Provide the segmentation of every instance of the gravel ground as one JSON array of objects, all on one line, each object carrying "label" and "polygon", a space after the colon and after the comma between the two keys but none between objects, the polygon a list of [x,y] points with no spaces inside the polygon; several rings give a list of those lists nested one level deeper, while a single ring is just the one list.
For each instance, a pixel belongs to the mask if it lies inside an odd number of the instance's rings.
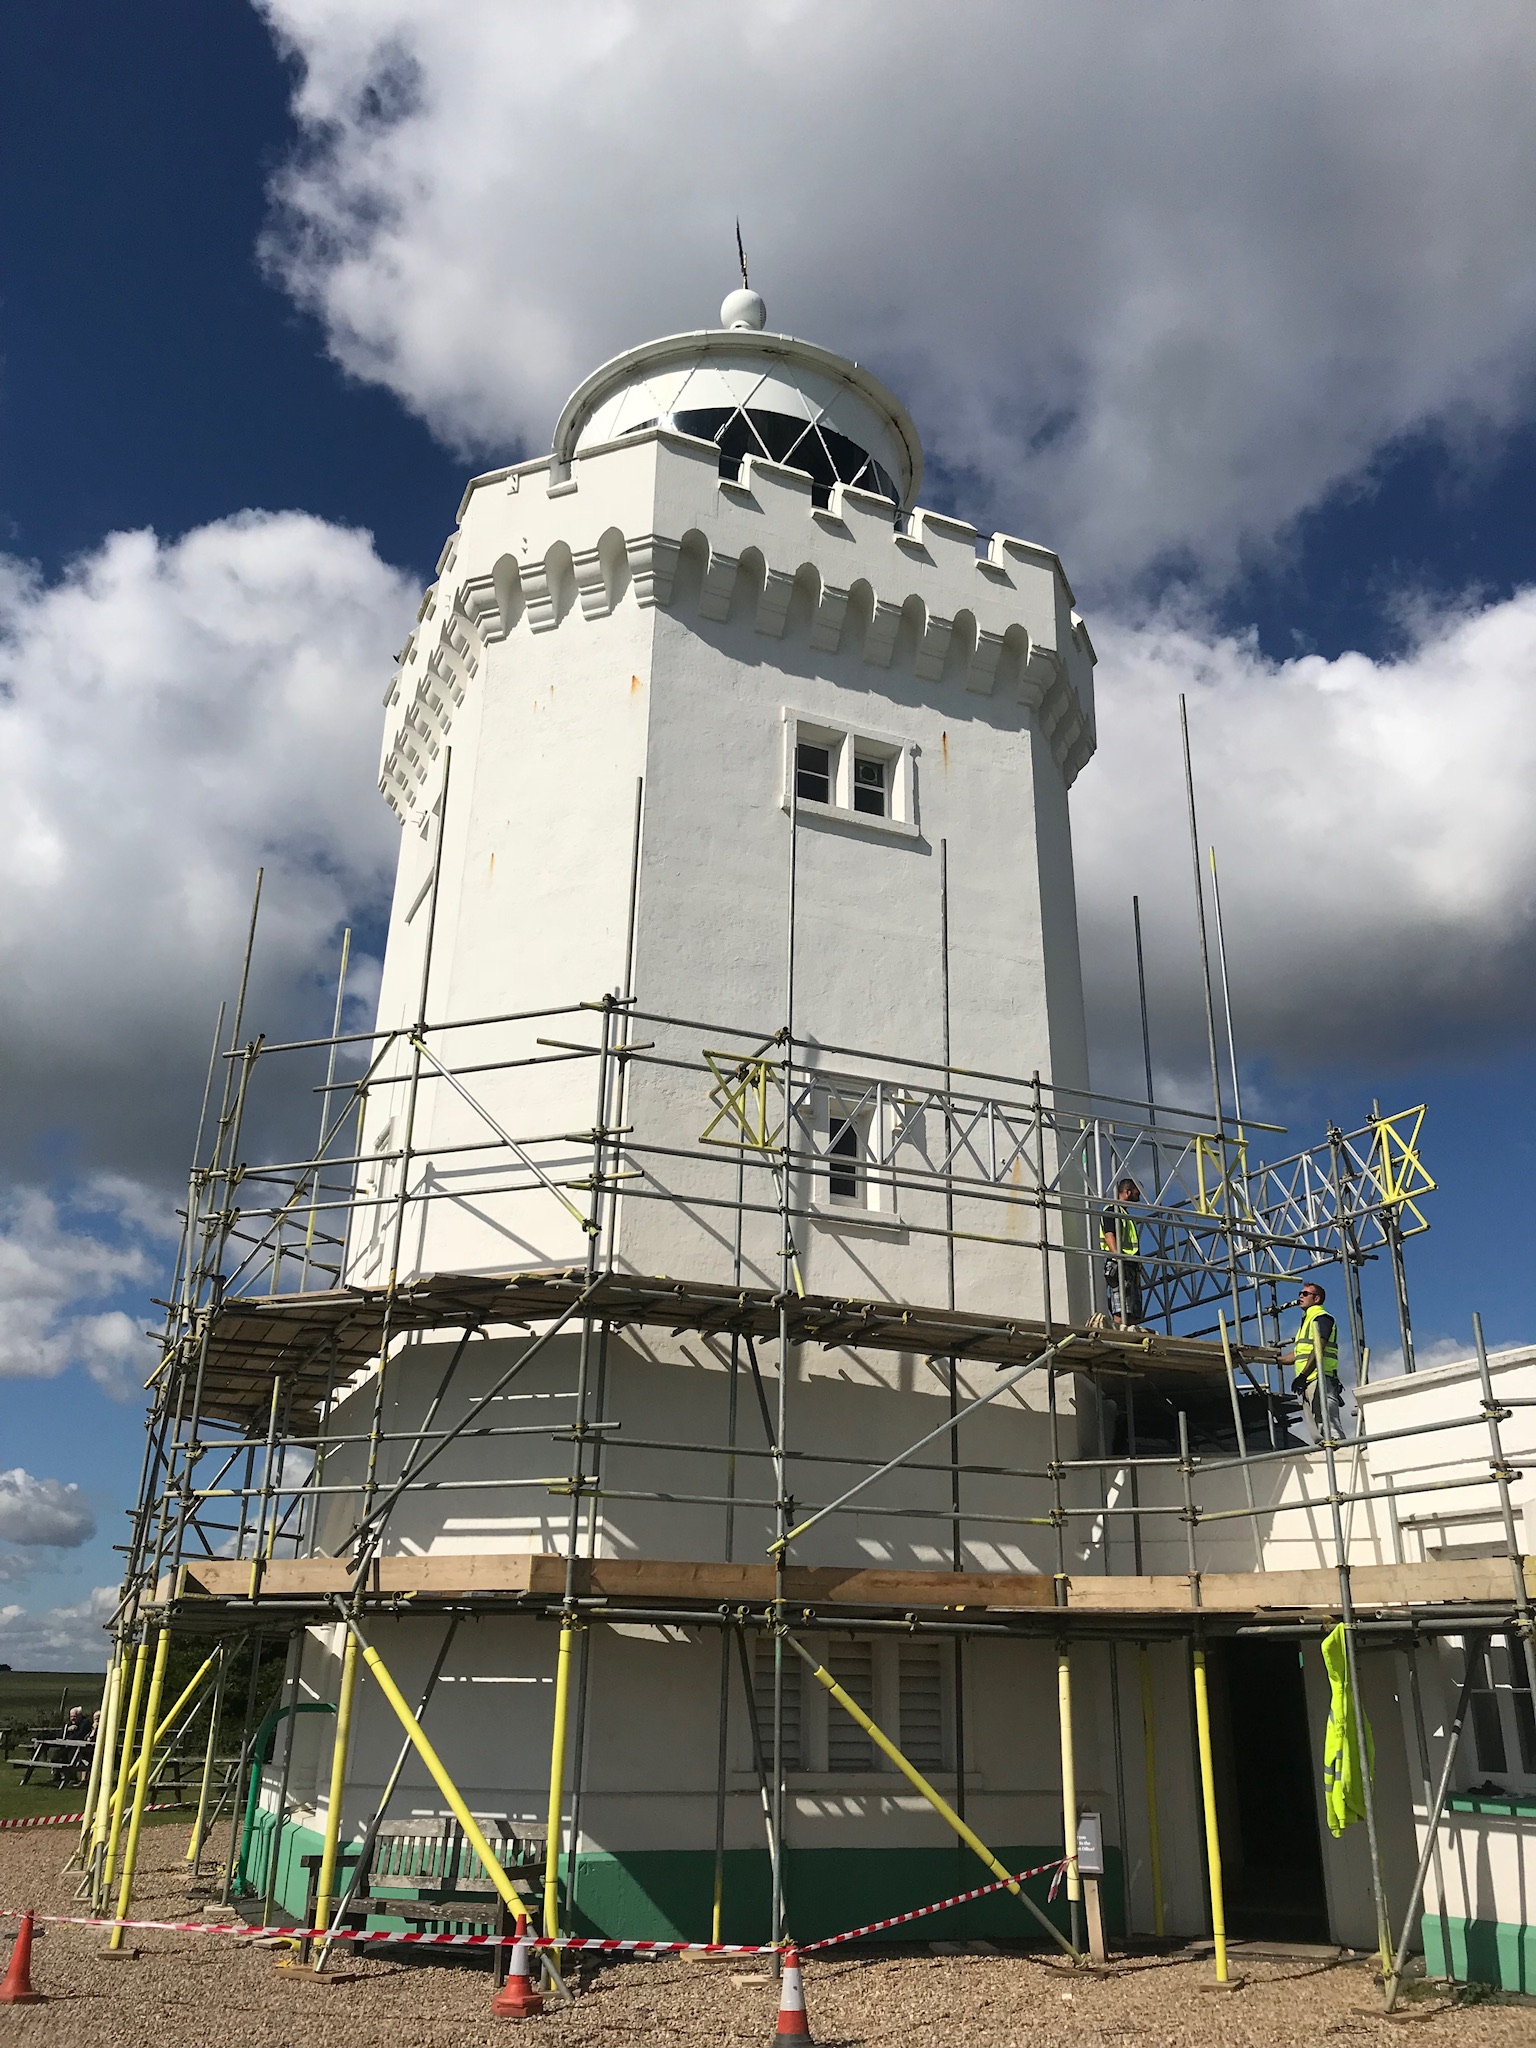
[{"label": "gravel ground", "polygon": [[[987,2048],[1075,2048],[1278,2048],[1278,2044],[1417,2039],[1427,2048],[1504,2048],[1533,2040],[1531,2009],[1417,2000],[1388,2020],[1365,1964],[1245,1962],[1246,1983],[1232,1993],[1212,1991],[1210,1962],[1167,1959],[1129,1961],[1093,1975],[1024,1955],[939,1956],[912,1951],[868,1960],[851,1956],[806,1963],[807,2002],[814,2039],[821,2044],[987,2044]],[[487,1970],[347,1957],[327,1980],[279,1968],[272,1952],[222,1936],[137,1933],[138,1960],[104,1961],[101,1930],[57,1926],[34,1949],[33,1982],[49,2003],[0,2013],[4,2041],[72,2048],[325,2048],[446,2048],[505,2041],[511,2023],[490,2018]],[[555,2048],[584,2044],[766,2044],[772,2037],[777,1995],[764,1967],[741,1959],[696,1962],[678,1959],[602,1967],[574,2005],[551,2012],[529,2031]],[[0,1904],[73,1913],[74,1880],[59,1877],[71,1831],[0,1839]],[[191,1893],[182,1861],[185,1831],[177,1825],[146,1831],[136,1911],[145,1917],[210,1918],[211,1887]]]}]

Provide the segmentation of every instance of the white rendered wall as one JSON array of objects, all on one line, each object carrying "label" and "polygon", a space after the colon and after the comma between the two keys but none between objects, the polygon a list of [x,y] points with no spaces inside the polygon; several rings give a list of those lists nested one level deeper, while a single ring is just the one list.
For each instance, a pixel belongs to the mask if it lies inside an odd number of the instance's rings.
[{"label": "white rendered wall", "polygon": [[[713,1630],[598,1624],[587,1631],[592,1667],[580,1845],[584,1851],[710,1850],[714,1843],[720,1654]],[[545,1825],[556,1628],[552,1622],[502,1618],[462,1623],[424,1724],[442,1755],[453,1759],[460,1789],[478,1817],[503,1819],[541,1841]],[[1049,1642],[974,1642],[964,1652],[966,1816],[986,1841],[999,1845],[1060,1843],[1062,1822],[1055,1649]],[[1106,1645],[1084,1644],[1074,1649],[1074,1736],[1079,1805],[1101,1813],[1106,1842],[1121,1844],[1121,1798],[1134,1925],[1152,1926],[1139,1673],[1134,1653],[1123,1648],[1118,1658],[1123,1734],[1117,1779]],[[795,1849],[950,1847],[954,1837],[893,1770],[803,1770],[790,1776],[785,1839]],[[1169,1932],[1196,1934],[1207,1926],[1188,1707],[1188,1655],[1180,1642],[1150,1648],[1164,1890]],[[361,1833],[398,1752],[399,1725],[366,1675],[357,1695],[342,1838]],[[725,1842],[729,1850],[761,1849],[764,1826],[739,1673],[732,1668]],[[446,1619],[380,1619],[369,1634],[407,1698],[417,1699],[443,1640]],[[299,1720],[289,1784],[299,1824],[323,1827],[333,1722],[307,1715]],[[306,1638],[303,1696],[335,1700],[340,1675],[336,1631],[322,1629]],[[390,1811],[395,1817],[442,1812],[441,1797],[413,1756]],[[816,1725],[840,1711],[807,1679],[801,1712]],[[946,1701],[947,1764],[932,1779],[954,1799],[953,1707]],[[272,1805],[281,1758],[267,1773],[266,1804]],[[809,1632],[807,1646],[825,1655],[826,1638]]]},{"label": "white rendered wall", "polygon": [[[790,821],[785,801],[786,751],[798,716],[899,750],[909,815],[884,829],[848,816],[800,816],[797,852],[794,1028],[798,1042],[938,1061],[942,1053],[939,842],[948,845],[952,1048],[956,1063],[1085,1086],[1086,1063],[1066,787],[1092,748],[1092,650],[1054,555],[997,537],[980,558],[972,529],[920,513],[899,533],[884,501],[840,489],[822,512],[799,474],[748,460],[739,484],[722,480],[707,445],[657,432],[581,451],[566,478],[540,463],[477,482],[390,697],[384,784],[406,825],[379,1015],[384,1028],[418,1013],[437,805],[448,746],[452,754],[428,1012],[463,1017],[590,1000],[622,985],[635,783],[646,780],[634,977],[640,1008],[774,1033],[786,1020]],[[463,1196],[411,1207],[403,1233],[403,1271],[488,1270],[574,1261],[584,1248],[580,1229],[545,1191],[487,1198],[464,1157],[432,1161],[433,1187]],[[619,1256],[631,1270],[730,1280],[736,1255],[708,1200],[729,1197],[736,1171],[725,1155],[645,1168],[683,1203],[624,1203]],[[559,1178],[577,1176],[595,1107],[591,1066],[579,1062],[470,1080],[471,1092]],[[943,1247],[888,1225],[865,1232],[812,1224],[801,1250],[807,1287],[943,1300]],[[1035,1226],[1023,1202],[984,1212],[1004,1248],[962,1248],[956,1281],[962,1306],[1040,1310],[1039,1264],[1005,1247]],[[625,1109],[638,1144],[694,1150],[710,1111],[704,1086],[637,1063]],[[438,1056],[464,1062],[532,1055],[539,1035],[594,1042],[593,1018],[457,1033]],[[416,1153],[487,1137],[487,1126],[429,1073],[418,1092],[411,1139]],[[398,1150],[407,1118],[409,1052],[402,1046],[370,1101],[362,1152]],[[392,1168],[379,1168],[380,1223],[355,1241],[351,1278],[378,1285],[390,1264]],[[776,1278],[777,1230],[771,1219],[748,1226],[743,1271]],[[699,1060],[709,1033],[645,1024],[661,1056]],[[1055,1314],[1087,1302],[1082,1270],[1054,1279]],[[868,1077],[871,1061],[826,1054],[829,1070]]]}]

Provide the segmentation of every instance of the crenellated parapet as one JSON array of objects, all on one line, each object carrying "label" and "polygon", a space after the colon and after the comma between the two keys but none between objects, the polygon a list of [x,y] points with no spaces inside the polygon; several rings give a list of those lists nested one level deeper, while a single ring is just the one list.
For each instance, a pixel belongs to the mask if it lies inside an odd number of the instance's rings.
[{"label": "crenellated parapet", "polygon": [[920,509],[899,517],[888,499],[837,484],[819,506],[807,474],[749,455],[736,478],[722,476],[714,446],[660,427],[579,450],[567,466],[547,457],[474,480],[390,689],[380,788],[403,820],[420,818],[436,760],[491,645],[516,637],[586,631],[628,606],[664,609],[709,627],[743,619],[756,634],[887,670],[903,666],[939,701],[951,693],[981,716],[987,699],[1025,707],[1069,787],[1094,750],[1093,648],[1057,555],[1043,546]]}]

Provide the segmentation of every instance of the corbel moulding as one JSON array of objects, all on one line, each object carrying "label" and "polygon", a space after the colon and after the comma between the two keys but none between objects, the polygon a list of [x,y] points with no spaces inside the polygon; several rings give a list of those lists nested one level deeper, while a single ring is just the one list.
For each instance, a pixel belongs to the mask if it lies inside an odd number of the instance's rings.
[{"label": "corbel moulding", "polygon": [[[1092,708],[1075,686],[1072,657],[1091,668],[1094,649],[1055,551],[1014,536],[994,534],[978,554],[976,528],[924,509],[896,522],[885,499],[836,485],[826,508],[814,507],[805,474],[749,456],[736,480],[713,476],[715,503],[695,524],[678,517],[677,530],[593,528],[600,513],[596,492],[580,490],[604,457],[654,440],[693,467],[717,461],[714,446],[659,428],[583,451],[569,473],[543,458],[474,480],[466,492],[461,518],[479,489],[502,484],[510,495],[541,481],[561,498],[561,537],[542,552],[502,553],[488,570],[460,578],[445,612],[439,598],[444,581],[428,589],[386,701],[396,712],[383,751],[381,790],[402,819],[418,814],[432,779],[432,765],[489,647],[524,629],[534,636],[600,621],[624,603],[673,611],[684,552],[692,548],[699,568],[693,606],[700,621],[721,625],[731,617],[746,572],[754,631],[783,639],[797,588],[810,591],[809,641],[818,652],[852,651],[855,631],[860,659],[874,667],[891,667],[904,620],[911,623],[911,667],[931,687],[947,683],[986,699],[1004,688],[1028,709],[1069,787],[1096,748]],[[1018,571],[1052,578],[1052,616],[1064,612],[1071,623],[1032,636],[1021,617]],[[461,531],[446,545],[439,565],[446,576],[463,554]],[[561,602],[561,577],[574,585],[574,601]]]}]

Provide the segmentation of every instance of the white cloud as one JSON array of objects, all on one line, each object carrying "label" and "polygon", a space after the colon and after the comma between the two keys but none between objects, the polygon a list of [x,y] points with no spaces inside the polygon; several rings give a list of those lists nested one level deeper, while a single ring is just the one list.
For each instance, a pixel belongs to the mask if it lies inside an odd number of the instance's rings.
[{"label": "white cloud", "polygon": [[104,1628],[118,1605],[117,1589],[97,1586],[81,1603],[30,1612],[15,1604],[0,1607],[0,1660],[19,1670],[46,1670],[93,1669],[105,1666],[109,1646]]},{"label": "white cloud", "polygon": [[911,402],[933,457],[970,476],[956,492],[965,514],[1061,545],[1079,583],[1131,575],[1170,552],[1217,576],[1401,435],[1429,422],[1503,422],[1526,402],[1536,318],[1536,156],[1527,142],[1536,60],[1526,7],[1503,0],[1471,8],[1424,0],[1405,35],[1401,9],[1379,0],[1217,10],[1190,0],[933,5],[930,0],[761,0],[747,8],[605,0],[580,9],[476,0],[424,11],[414,0],[260,0],[279,40],[303,65],[294,100],[303,142],[274,184],[280,210],[268,257],[295,297],[319,314],[342,364],[393,389],[446,439],[483,453],[544,449],[562,398],[600,358],[649,335],[708,323],[732,278],[736,213],[774,324],[870,360]]},{"label": "white cloud", "polygon": [[1174,622],[1101,631],[1100,754],[1078,785],[1074,821],[1088,972],[1104,1007],[1119,1005],[1129,1035],[1134,994],[1130,895],[1141,894],[1154,1025],[1165,1055],[1203,1045],[1189,848],[1184,808],[1176,696],[1187,692],[1203,846],[1218,846],[1240,1053],[1296,1064],[1423,1057],[1448,1039],[1464,1049],[1530,1028],[1536,943],[1536,718],[1529,681],[1536,664],[1536,589],[1478,612],[1420,618],[1415,641],[1399,659],[1264,660],[1250,643]]},{"label": "white cloud", "polygon": [[[139,1295],[155,1270],[163,1247],[143,1234],[110,1188],[82,1188],[72,1201],[34,1187],[0,1189],[0,1378],[25,1376],[54,1377],[78,1365],[109,1392],[123,1398],[145,1375],[154,1358],[142,1331],[121,1308],[102,1307],[103,1301],[126,1294]],[[8,1534],[4,1522],[4,1475],[0,1475],[0,1535]]]},{"label": "white cloud", "polygon": [[76,1548],[96,1534],[96,1521],[77,1486],[49,1478],[38,1478],[19,1467],[0,1472],[0,1539],[22,1545]]},{"label": "white cloud", "polygon": [[[365,536],[299,513],[243,513],[164,543],[148,532],[114,534],[53,584],[0,557],[0,750],[6,759],[11,812],[0,842],[0,966],[7,992],[8,1081],[0,1117],[12,1145],[67,1130],[90,1162],[155,1183],[188,1157],[218,999],[233,991],[256,867],[267,866],[253,983],[253,1013],[269,1031],[293,1019],[296,1000],[328,979],[327,942],[346,913],[377,899],[399,843],[374,786],[380,699],[413,597]],[[102,1357],[121,1355],[126,1332],[101,1319],[81,1337]]]}]

